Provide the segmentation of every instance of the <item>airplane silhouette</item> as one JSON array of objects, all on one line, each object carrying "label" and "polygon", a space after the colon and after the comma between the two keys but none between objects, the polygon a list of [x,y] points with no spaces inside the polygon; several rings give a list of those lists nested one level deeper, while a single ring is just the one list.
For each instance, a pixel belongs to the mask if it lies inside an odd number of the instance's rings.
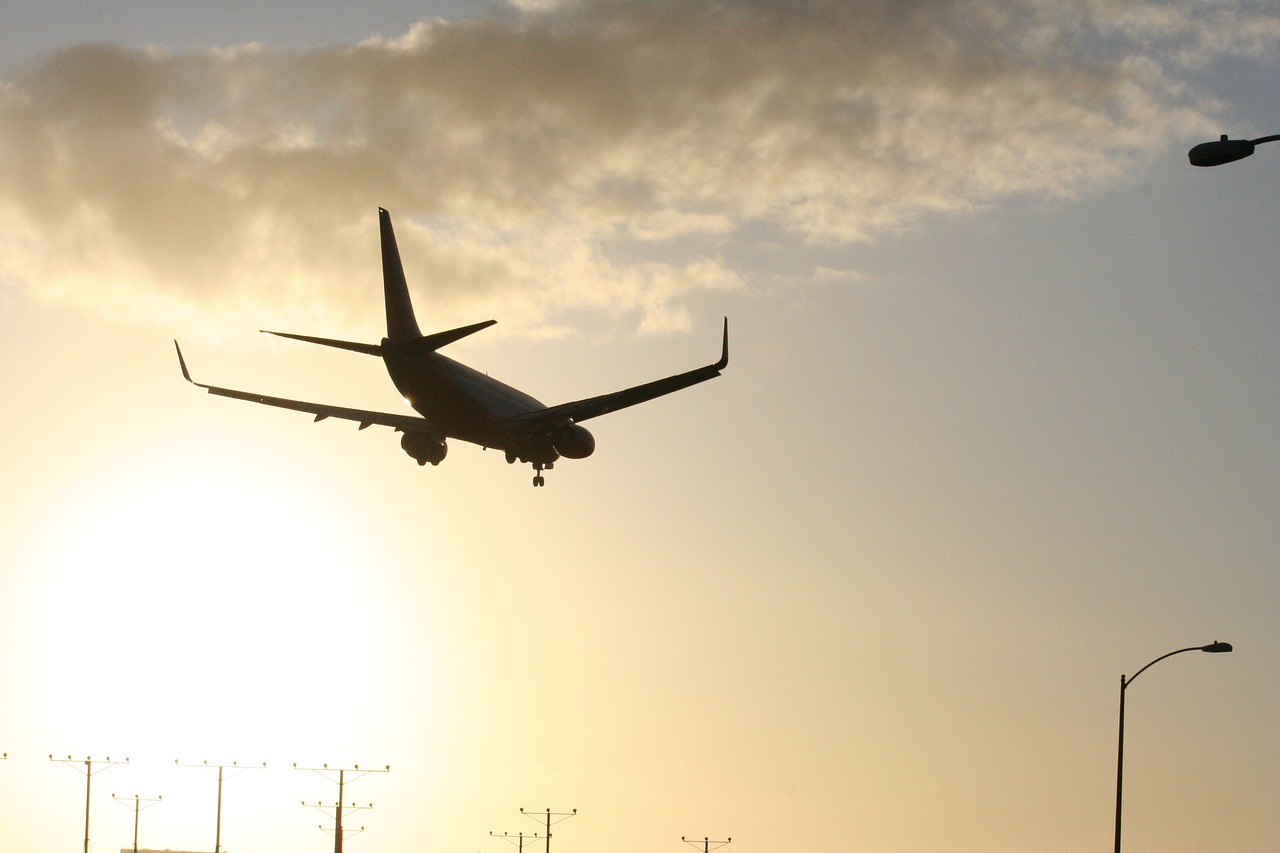
[{"label": "airplane silhouette", "polygon": [[728,364],[728,321],[725,317],[721,357],[713,364],[619,391],[548,407],[529,395],[439,353],[438,349],[496,323],[491,320],[428,335],[421,334],[414,314],[389,213],[379,208],[387,335],[378,345],[262,330],[267,334],[381,357],[395,387],[418,415],[382,413],[275,397],[194,382],[175,339],[175,347],[184,379],[212,394],[313,414],[317,422],[330,417],[356,421],[362,430],[371,425],[387,426],[402,434],[401,448],[421,465],[438,465],[446,456],[449,437],[504,452],[507,463],[521,462],[533,465],[535,488],[546,484],[542,472],[560,458],[586,458],[595,450],[595,438],[579,422],[647,401],[719,376]]}]

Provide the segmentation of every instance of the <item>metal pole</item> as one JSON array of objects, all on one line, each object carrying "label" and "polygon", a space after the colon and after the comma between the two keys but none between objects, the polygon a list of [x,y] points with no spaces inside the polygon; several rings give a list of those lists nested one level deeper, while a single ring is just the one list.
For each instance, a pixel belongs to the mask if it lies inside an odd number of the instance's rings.
[{"label": "metal pole", "polygon": [[343,849],[343,844],[342,801],[344,790],[344,785],[345,769],[339,769],[339,792],[336,810],[335,843],[334,853],[342,853]]},{"label": "metal pole", "polygon": [[85,820],[84,853],[89,853],[90,821],[90,793],[92,774],[92,761],[91,758],[85,760],[86,770],[86,797]]},{"label": "metal pole", "polygon": [[220,765],[218,768],[218,782],[217,799],[216,822],[215,849],[215,853],[221,853],[220,842],[221,813],[222,803],[222,796],[223,774],[224,768]]},{"label": "metal pole", "polygon": [[1128,683],[1123,673],[1120,682],[1120,689],[1117,764],[1116,787],[1115,823],[1114,832],[1114,853],[1120,853],[1121,849],[1122,795],[1123,773],[1124,743],[1125,705],[1126,688]]}]

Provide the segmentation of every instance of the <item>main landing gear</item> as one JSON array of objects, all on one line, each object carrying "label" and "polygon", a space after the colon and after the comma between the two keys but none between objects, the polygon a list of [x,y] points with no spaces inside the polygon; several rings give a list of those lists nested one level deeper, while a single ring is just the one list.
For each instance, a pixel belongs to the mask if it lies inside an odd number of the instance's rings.
[{"label": "main landing gear", "polygon": [[508,464],[513,464],[518,460],[522,462],[529,462],[534,469],[534,476],[532,481],[534,487],[541,487],[545,486],[545,479],[542,473],[544,469],[549,470],[554,469],[554,461],[547,461],[543,462],[530,460],[529,456],[534,454],[522,455],[519,451],[512,449],[505,450],[505,457]]}]

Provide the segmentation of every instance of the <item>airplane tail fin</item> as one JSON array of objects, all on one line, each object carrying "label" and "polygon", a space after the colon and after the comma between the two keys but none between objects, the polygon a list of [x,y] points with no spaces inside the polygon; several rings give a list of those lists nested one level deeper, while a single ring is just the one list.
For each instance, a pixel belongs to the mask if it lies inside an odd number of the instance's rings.
[{"label": "airplane tail fin", "polygon": [[387,326],[387,339],[393,342],[415,340],[422,337],[414,313],[389,213],[384,208],[379,208],[381,246]]}]

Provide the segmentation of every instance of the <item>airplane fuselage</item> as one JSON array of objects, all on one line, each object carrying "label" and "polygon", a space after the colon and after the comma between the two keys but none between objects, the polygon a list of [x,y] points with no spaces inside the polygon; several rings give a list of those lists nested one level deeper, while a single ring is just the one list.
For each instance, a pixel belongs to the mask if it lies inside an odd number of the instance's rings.
[{"label": "airplane fuselage", "polygon": [[440,430],[444,436],[507,451],[510,439],[494,429],[494,425],[510,417],[544,409],[545,405],[531,396],[438,352],[408,354],[399,352],[395,344],[383,339],[383,361],[394,385],[410,406]]}]

